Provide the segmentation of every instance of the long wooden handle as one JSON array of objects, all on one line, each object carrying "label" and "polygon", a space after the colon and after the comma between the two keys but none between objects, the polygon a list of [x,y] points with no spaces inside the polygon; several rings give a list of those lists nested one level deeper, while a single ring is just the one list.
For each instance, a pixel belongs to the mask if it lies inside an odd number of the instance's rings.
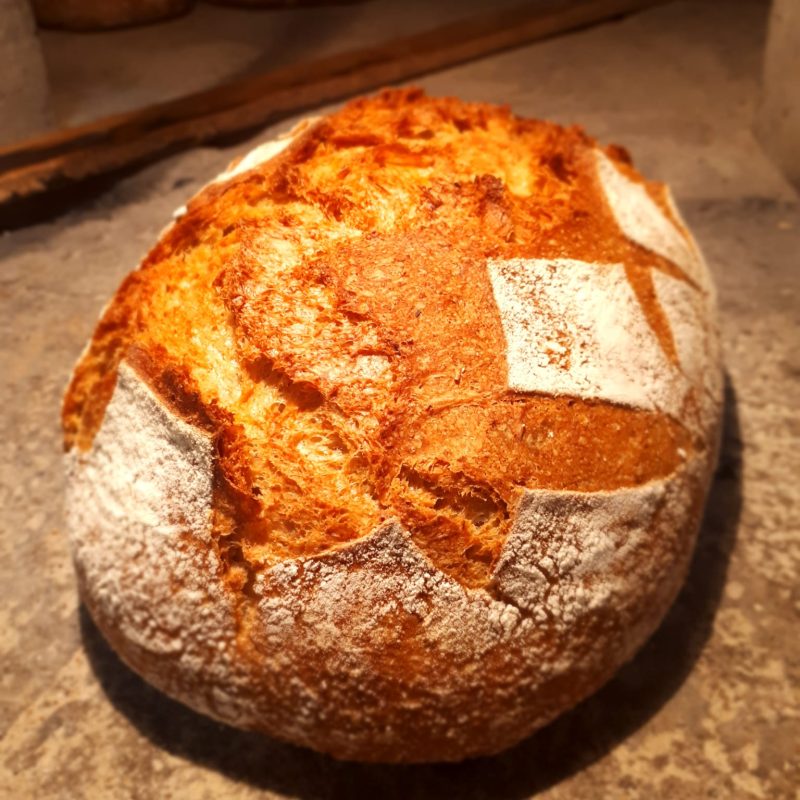
[{"label": "long wooden handle", "polygon": [[54,133],[0,149],[0,205],[124,168],[138,165],[191,146],[249,132],[283,117],[374,88],[397,82],[549,36],[582,27],[661,3],[666,0],[552,0],[503,12],[494,12],[377,46],[344,53],[242,79],[212,89]]}]

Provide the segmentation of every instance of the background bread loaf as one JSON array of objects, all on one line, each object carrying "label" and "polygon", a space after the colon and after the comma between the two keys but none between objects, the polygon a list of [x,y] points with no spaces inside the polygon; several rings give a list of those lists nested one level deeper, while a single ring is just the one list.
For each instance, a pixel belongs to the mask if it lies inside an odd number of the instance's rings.
[{"label": "background bread loaf", "polygon": [[71,30],[99,30],[148,23],[176,16],[189,10],[194,0],[33,0],[33,8],[38,23],[44,27],[61,28]]},{"label": "background bread loaf", "polygon": [[63,418],[69,469],[69,523],[82,595],[100,629],[129,664],[165,692],[214,717],[347,758],[389,761],[453,760],[503,749],[597,689],[639,647],[665,614],[685,574],[716,452],[722,390],[712,288],[704,262],[664,186],[642,180],[621,147],[601,148],[579,129],[515,118],[507,109],[401,90],[358,101],[253,152],[190,201],[107,307],[65,397]]}]

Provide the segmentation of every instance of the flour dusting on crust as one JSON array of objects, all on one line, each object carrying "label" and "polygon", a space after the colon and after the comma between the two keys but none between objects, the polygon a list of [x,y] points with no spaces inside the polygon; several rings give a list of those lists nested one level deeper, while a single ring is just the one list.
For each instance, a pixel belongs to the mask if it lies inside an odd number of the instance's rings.
[{"label": "flour dusting on crust", "polygon": [[603,152],[595,150],[598,175],[614,217],[625,235],[642,246],[672,261],[683,270],[688,277],[703,289],[707,289],[709,284],[708,272],[699,250],[693,241],[678,229],[664,214],[642,185],[625,176]]},{"label": "flour dusting on crust", "polygon": [[648,325],[621,264],[593,264],[567,259],[489,260],[489,273],[507,344],[508,386],[519,391],[602,399],[637,408],[663,411],[677,417],[688,386],[666,357],[656,337]]},{"label": "flour dusting on crust", "polygon": [[[647,610],[656,608],[678,590],[691,547],[683,534],[692,497],[705,466],[703,458],[694,457],[668,478],[636,487],[607,492],[586,493],[527,490],[495,571],[494,582],[497,593],[541,623],[554,626],[563,645],[552,663],[555,670],[576,669],[576,665],[596,657],[597,649],[609,645],[626,659],[635,650],[633,630],[646,636],[657,622]],[[579,635],[570,638],[569,630],[585,630],[592,617],[613,620],[613,626],[603,628],[613,641],[582,641]]]},{"label": "flour dusting on crust", "polygon": [[723,396],[723,377],[720,345],[718,332],[711,322],[715,315],[715,304],[712,296],[702,294],[689,285],[658,271],[653,271],[653,280],[657,299],[668,320],[678,356],[680,367],[687,381],[698,390],[698,424],[700,430],[708,430],[714,427]]},{"label": "flour dusting on crust", "polygon": [[67,525],[81,584],[90,590],[85,598],[102,629],[116,631],[127,642],[125,651],[137,669],[148,668],[148,677],[169,693],[206,712],[230,718],[232,707],[240,719],[247,719],[246,710],[234,700],[236,673],[231,648],[235,630],[234,612],[220,582],[221,566],[210,538],[212,447],[209,437],[173,415],[129,366],[123,363],[101,428],[89,453],[71,452],[68,466]]},{"label": "flour dusting on crust", "polygon": [[279,135],[274,139],[266,141],[252,149],[240,159],[231,164],[226,170],[216,177],[212,183],[230,180],[247,171],[257,167],[274,158],[286,149],[295,139],[299,135],[318,119],[317,117],[310,117],[302,120],[289,131]]}]

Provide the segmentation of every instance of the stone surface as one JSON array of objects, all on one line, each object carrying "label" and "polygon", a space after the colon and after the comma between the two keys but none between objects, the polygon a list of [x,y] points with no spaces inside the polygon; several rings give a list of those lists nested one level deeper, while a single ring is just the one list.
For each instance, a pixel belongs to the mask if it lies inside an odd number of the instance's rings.
[{"label": "stone surface", "polygon": [[679,798],[797,798],[800,781],[800,643],[798,638],[800,547],[797,477],[800,473],[800,351],[798,339],[800,216],[799,199],[758,147],[750,128],[757,100],[767,8],[762,2],[677,2],[621,21],[449,70],[420,81],[430,92],[510,103],[518,113],[581,123],[604,140],[626,143],[644,173],[668,181],[711,266],[719,288],[724,349],[729,378],[726,427],[721,460],[689,582],[659,632],[605,689],[548,728],[503,755],[458,765],[391,768],[346,764],[215,724],[164,698],[122,667],[80,610],[60,518],[62,483],[57,407],[64,384],[106,298],[155,238],[173,209],[249,143],[226,151],[197,150],[151,166],[50,224],[23,229],[0,238],[0,336],[3,342],[0,433],[0,577],[4,590],[0,604],[0,796],[27,798],[374,798],[610,798],[660,800]]}]

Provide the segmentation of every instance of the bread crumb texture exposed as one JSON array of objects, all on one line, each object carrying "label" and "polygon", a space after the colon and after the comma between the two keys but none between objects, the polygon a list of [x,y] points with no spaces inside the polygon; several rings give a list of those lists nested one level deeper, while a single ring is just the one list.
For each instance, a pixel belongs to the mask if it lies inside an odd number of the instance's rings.
[{"label": "bread crumb texture exposed", "polygon": [[101,629],[128,664],[167,693],[212,716],[346,758],[389,761],[451,760],[501,750],[597,689],[639,647],[665,614],[685,575],[714,459],[722,395],[713,291],[704,262],[664,186],[641,179],[622,147],[602,148],[579,129],[514,117],[507,108],[430,97],[412,88],[358,100],[255,150],[193,197],[111,301],[74,373],[62,410],[69,469],[68,521],[83,598]]}]

